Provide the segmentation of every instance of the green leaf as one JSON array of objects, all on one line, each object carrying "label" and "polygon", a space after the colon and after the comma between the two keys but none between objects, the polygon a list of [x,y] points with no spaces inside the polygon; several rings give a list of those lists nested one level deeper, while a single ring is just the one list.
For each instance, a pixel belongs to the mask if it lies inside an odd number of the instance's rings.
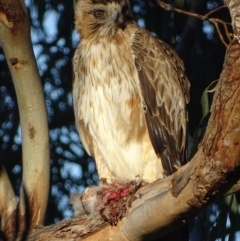
[{"label": "green leaf", "polygon": [[208,97],[208,93],[212,93],[216,91],[217,84],[218,80],[214,80],[216,81],[211,82],[209,86],[207,86],[207,87],[204,91],[201,98],[201,103],[203,116],[207,115],[207,114],[210,110],[209,99]]},{"label": "green leaf", "polygon": [[208,92],[207,88],[206,88],[203,93],[201,99],[202,113],[204,117],[209,111],[209,103],[208,96]]},{"label": "green leaf", "polygon": [[175,0],[173,5],[176,7],[181,8],[183,8],[185,0]]}]

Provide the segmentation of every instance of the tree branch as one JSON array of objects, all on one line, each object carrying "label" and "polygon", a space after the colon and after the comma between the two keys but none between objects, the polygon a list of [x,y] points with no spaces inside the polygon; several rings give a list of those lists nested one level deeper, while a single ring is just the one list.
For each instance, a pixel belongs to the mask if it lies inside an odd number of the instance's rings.
[{"label": "tree branch", "polygon": [[[145,186],[140,190],[137,193],[138,198],[132,203],[132,207],[129,211],[126,217],[121,220],[116,226],[112,226],[100,219],[96,219],[85,215],[79,218],[75,218],[70,220],[65,220],[59,223],[45,227],[33,229],[26,240],[27,241],[50,240],[60,240],[65,241],[70,240],[79,240],[80,237],[85,241],[93,241],[98,240],[105,241],[109,240],[128,241],[151,240],[154,238],[162,236],[188,222],[207,205],[209,204],[211,200],[207,200],[207,202],[203,204],[199,202],[199,205],[191,206],[188,202],[195,198],[192,188],[192,183],[190,182],[177,198],[173,197],[171,193],[172,181],[171,183],[172,175],[163,180],[158,180]],[[240,181],[231,186],[227,192],[220,194],[221,197],[227,194],[231,194],[239,190],[240,190]],[[183,167],[179,171],[183,172],[188,168],[189,164],[188,164]],[[197,156],[196,158],[200,161],[201,157]]]},{"label": "tree branch", "polygon": [[220,20],[222,19],[212,18],[208,17],[215,12],[223,8],[228,7],[224,5],[219,7],[218,8],[211,11],[204,15],[199,14],[187,11],[177,8],[170,4],[168,4],[160,0],[156,0],[156,2],[159,6],[168,11],[173,11],[178,13],[187,15],[202,20],[202,21],[207,20],[215,25],[216,28],[219,36],[223,44],[227,47],[228,44],[226,42],[223,37],[219,28],[219,24],[222,24],[224,28],[225,32],[226,35],[229,41],[231,41],[229,32],[227,28],[227,25],[231,25],[230,23]]},{"label": "tree branch", "polygon": [[[16,92],[20,114],[23,154],[23,168],[22,191],[20,201],[20,220],[19,226],[25,226],[28,219],[30,225],[43,224],[47,203],[49,188],[49,171],[50,167],[49,156],[49,145],[47,119],[44,98],[40,79],[33,52],[30,36],[30,27],[26,8],[23,0],[0,0],[0,41],[2,44],[5,55],[13,80]],[[8,229],[8,227],[3,228]]]},{"label": "tree branch", "polygon": [[[5,168],[1,165],[0,168],[0,201],[1,199],[0,205],[1,223],[0,221],[1,227],[1,228],[5,226],[12,215],[14,215],[14,211],[16,210],[17,206],[17,201],[10,181],[6,172]],[[7,189],[7,193],[6,191]]]}]

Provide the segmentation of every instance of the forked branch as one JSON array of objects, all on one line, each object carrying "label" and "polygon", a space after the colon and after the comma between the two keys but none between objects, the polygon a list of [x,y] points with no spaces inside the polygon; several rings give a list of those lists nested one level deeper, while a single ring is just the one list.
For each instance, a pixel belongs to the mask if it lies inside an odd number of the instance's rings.
[{"label": "forked branch", "polygon": [[225,5],[221,6],[211,11],[204,15],[199,14],[183,10],[176,7],[170,4],[168,4],[160,0],[156,0],[156,2],[159,6],[168,11],[173,11],[182,14],[190,16],[202,20],[202,21],[207,20],[212,23],[213,23],[217,30],[219,36],[223,44],[227,47],[228,43],[225,40],[223,36],[219,27],[222,25],[224,29],[226,37],[227,37],[229,43],[230,41],[231,43],[231,38],[230,36],[232,35],[229,31],[227,26],[231,26],[231,23],[229,23],[217,18],[210,18],[209,16],[218,11],[222,9],[228,7]]}]

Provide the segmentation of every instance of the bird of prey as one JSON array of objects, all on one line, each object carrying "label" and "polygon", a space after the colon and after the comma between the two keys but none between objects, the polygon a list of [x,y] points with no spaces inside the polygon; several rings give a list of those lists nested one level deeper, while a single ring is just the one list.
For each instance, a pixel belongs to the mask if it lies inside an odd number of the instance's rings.
[{"label": "bird of prey", "polygon": [[149,182],[159,179],[171,174],[179,168],[185,161],[186,133],[186,124],[187,120],[186,105],[189,99],[189,83],[184,73],[182,62],[172,48],[162,41],[153,36],[147,30],[139,28],[134,20],[128,0],[78,0],[75,12],[75,20],[76,28],[80,35],[80,42],[76,50],[73,61],[74,71],[73,98],[76,123],[83,144],[89,155],[93,156],[96,162],[97,170],[100,178],[133,180],[137,177]]}]

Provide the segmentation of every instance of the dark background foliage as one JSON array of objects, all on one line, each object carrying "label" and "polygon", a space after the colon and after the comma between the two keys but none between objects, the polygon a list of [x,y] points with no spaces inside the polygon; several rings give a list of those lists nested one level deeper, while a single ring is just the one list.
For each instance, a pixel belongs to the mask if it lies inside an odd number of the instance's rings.
[{"label": "dark background foliage", "polygon": [[[46,220],[46,224],[54,223],[64,218],[71,217],[72,212],[68,202],[70,194],[81,191],[87,186],[95,184],[98,180],[94,162],[84,151],[75,128],[71,94],[72,84],[72,58],[79,39],[74,27],[74,2],[67,0],[58,1],[54,0],[39,1],[35,0],[25,0],[28,10],[31,22],[32,41],[44,91],[48,115],[51,156],[51,189]],[[139,0],[131,0],[134,14],[137,22],[141,27],[145,27],[154,34],[170,44],[179,54],[184,61],[187,75],[191,83],[191,101],[188,107],[189,111],[189,130],[190,140],[202,117],[202,112],[200,101],[204,89],[213,81],[219,78],[223,63],[226,48],[221,41],[214,26],[210,22],[190,18],[185,15],[165,11],[151,2]],[[0,47],[0,159],[6,168],[17,196],[21,185],[21,164],[22,160],[21,139],[21,130],[19,124],[19,112],[13,84],[2,49]],[[200,0],[176,0],[172,2],[177,7],[204,15],[208,12],[222,5],[224,1]],[[219,11],[212,16],[230,22],[230,16],[226,8]]]}]

